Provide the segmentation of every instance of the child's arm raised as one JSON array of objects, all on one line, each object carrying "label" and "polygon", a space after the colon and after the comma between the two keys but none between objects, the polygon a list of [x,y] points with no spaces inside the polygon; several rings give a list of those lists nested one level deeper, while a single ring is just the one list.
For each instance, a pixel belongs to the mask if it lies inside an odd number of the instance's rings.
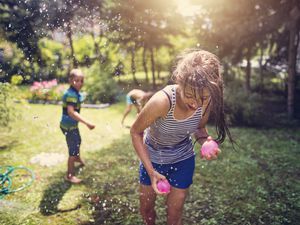
[{"label": "child's arm raised", "polygon": [[150,160],[149,154],[143,141],[143,134],[144,130],[148,127],[153,123],[154,123],[157,118],[163,117],[167,114],[169,107],[169,101],[166,95],[162,91],[158,91],[147,103],[140,113],[132,126],[130,131],[133,145],[138,156],[142,162],[148,173],[151,179],[151,183],[153,188],[156,193],[163,194],[158,191],[156,183],[160,180],[166,179],[164,176],[155,171]]},{"label": "child's arm raised", "polygon": [[90,130],[95,128],[95,125],[89,122],[82,117],[78,112],[74,110],[74,106],[72,105],[68,105],[67,108],[68,115],[74,119],[75,120],[79,122],[81,122],[87,126]]}]

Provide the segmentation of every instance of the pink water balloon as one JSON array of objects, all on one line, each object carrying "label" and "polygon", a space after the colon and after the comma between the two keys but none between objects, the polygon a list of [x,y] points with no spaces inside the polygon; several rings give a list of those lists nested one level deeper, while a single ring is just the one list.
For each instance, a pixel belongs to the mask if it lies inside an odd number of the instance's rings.
[{"label": "pink water balloon", "polygon": [[218,145],[210,136],[206,139],[208,140],[204,142],[202,146],[200,152],[201,150],[201,156],[202,158],[206,158],[210,159],[213,155],[217,155],[218,153]]},{"label": "pink water balloon", "polygon": [[170,191],[171,186],[170,186],[169,182],[165,179],[166,180],[162,180],[158,181],[157,186],[157,188],[160,192],[165,193],[169,193]]}]

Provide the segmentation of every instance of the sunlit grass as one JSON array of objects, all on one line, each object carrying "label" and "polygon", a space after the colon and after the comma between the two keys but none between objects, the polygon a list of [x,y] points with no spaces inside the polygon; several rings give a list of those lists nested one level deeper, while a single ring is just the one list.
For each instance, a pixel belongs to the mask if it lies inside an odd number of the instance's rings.
[{"label": "sunlit grass", "polygon": [[[105,224],[141,224],[141,220],[138,210],[138,166],[139,162],[131,144],[129,130],[121,127],[120,123],[125,104],[123,102],[104,109],[87,109],[83,108],[81,114],[96,124],[96,129],[91,131],[80,124],[80,128],[83,142],[81,152],[88,166],[79,172],[79,176],[85,180],[81,185],[71,185],[63,180],[66,169],[66,162],[52,167],[44,167],[29,162],[32,157],[43,152],[55,152],[67,155],[66,143],[59,127],[59,123],[61,112],[61,106],[51,105],[17,105],[24,117],[13,123],[11,131],[0,132],[0,165],[26,166],[34,171],[36,175],[36,179],[30,187],[23,191],[8,195],[1,201],[0,210],[0,224]],[[209,162],[201,160],[199,156],[199,146],[196,145],[197,160],[194,181],[185,205],[184,220],[185,224],[259,224],[261,220],[266,224],[297,224],[300,198],[299,165],[300,129],[282,129],[258,130],[246,128],[233,128],[232,132],[240,145],[236,151],[232,150],[231,145],[227,142],[221,146],[222,152],[218,160]],[[165,224],[165,217],[164,198],[159,197],[157,202],[158,224]],[[135,116],[133,112],[126,121],[128,126],[132,123]]]},{"label": "sunlit grass", "polygon": [[[64,137],[59,128],[59,123],[61,112],[61,106],[53,105],[27,104],[23,105],[17,105],[18,110],[23,111],[22,118],[12,124],[12,129],[1,132],[0,138],[1,144],[0,159],[0,165],[8,165],[17,166],[22,165],[32,169],[37,177],[32,186],[26,190],[5,197],[5,201],[11,202],[18,208],[27,208],[31,205],[30,212],[26,211],[13,219],[14,222],[8,224],[26,224],[22,219],[38,214],[34,220],[30,219],[28,220],[38,222],[35,224],[45,224],[36,221],[48,221],[39,212],[39,203],[43,201],[43,194],[51,184],[56,183],[58,188],[64,189],[64,183],[63,179],[66,169],[66,163],[61,163],[54,167],[43,167],[37,164],[30,164],[30,159],[40,153],[47,152],[64,153],[67,157],[67,148]],[[128,135],[128,129],[122,129],[120,124],[123,107],[123,103],[104,109],[82,109],[82,115],[92,121],[96,124],[96,128],[92,132],[80,124],[80,128],[83,141],[81,151],[83,159],[87,159],[87,164],[89,164],[89,159],[94,159],[94,153],[125,135]],[[64,210],[69,209],[78,202],[82,202],[83,194],[87,192],[87,186],[81,185],[79,186],[71,187],[60,203],[58,208]],[[74,212],[66,213],[72,218],[62,217],[57,217],[56,224],[68,224],[68,220],[72,224],[76,224],[76,217],[83,221],[88,220],[88,206],[80,208],[81,216]],[[131,123],[135,114],[131,114],[127,119],[127,123]],[[51,193],[51,199],[55,200],[56,187]],[[70,202],[67,196],[70,195],[74,197],[75,191],[77,197]],[[9,218],[14,212],[7,214],[6,210],[4,211],[0,210],[0,214],[5,213]],[[102,156],[98,159],[108,162],[111,159],[105,160],[106,156]],[[108,118],[115,118],[109,121]],[[88,165],[87,170],[91,169]],[[50,211],[53,208],[48,207]]]}]

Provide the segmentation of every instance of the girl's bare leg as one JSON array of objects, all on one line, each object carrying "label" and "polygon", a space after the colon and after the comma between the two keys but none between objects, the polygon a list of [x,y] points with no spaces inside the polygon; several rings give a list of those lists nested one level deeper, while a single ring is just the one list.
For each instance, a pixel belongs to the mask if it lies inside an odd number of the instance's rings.
[{"label": "girl's bare leg", "polygon": [[153,189],[152,186],[144,185],[141,184],[140,187],[140,212],[144,221],[146,225],[154,225],[155,223],[156,216],[155,207],[156,194]]},{"label": "girl's bare leg", "polygon": [[170,192],[167,196],[167,203],[166,201],[167,207],[167,224],[170,225],[182,225],[182,216],[184,203],[188,192],[188,189],[180,189],[172,187]]}]

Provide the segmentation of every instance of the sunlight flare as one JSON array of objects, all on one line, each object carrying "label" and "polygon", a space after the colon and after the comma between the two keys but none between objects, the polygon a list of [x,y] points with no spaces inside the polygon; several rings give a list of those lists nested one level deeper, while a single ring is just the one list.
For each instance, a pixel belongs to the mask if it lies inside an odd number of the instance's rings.
[{"label": "sunlight flare", "polygon": [[189,0],[175,0],[175,3],[177,7],[177,12],[178,12],[183,16],[188,17],[193,16],[199,12],[200,11],[200,7],[199,5],[195,5],[191,4]]}]

